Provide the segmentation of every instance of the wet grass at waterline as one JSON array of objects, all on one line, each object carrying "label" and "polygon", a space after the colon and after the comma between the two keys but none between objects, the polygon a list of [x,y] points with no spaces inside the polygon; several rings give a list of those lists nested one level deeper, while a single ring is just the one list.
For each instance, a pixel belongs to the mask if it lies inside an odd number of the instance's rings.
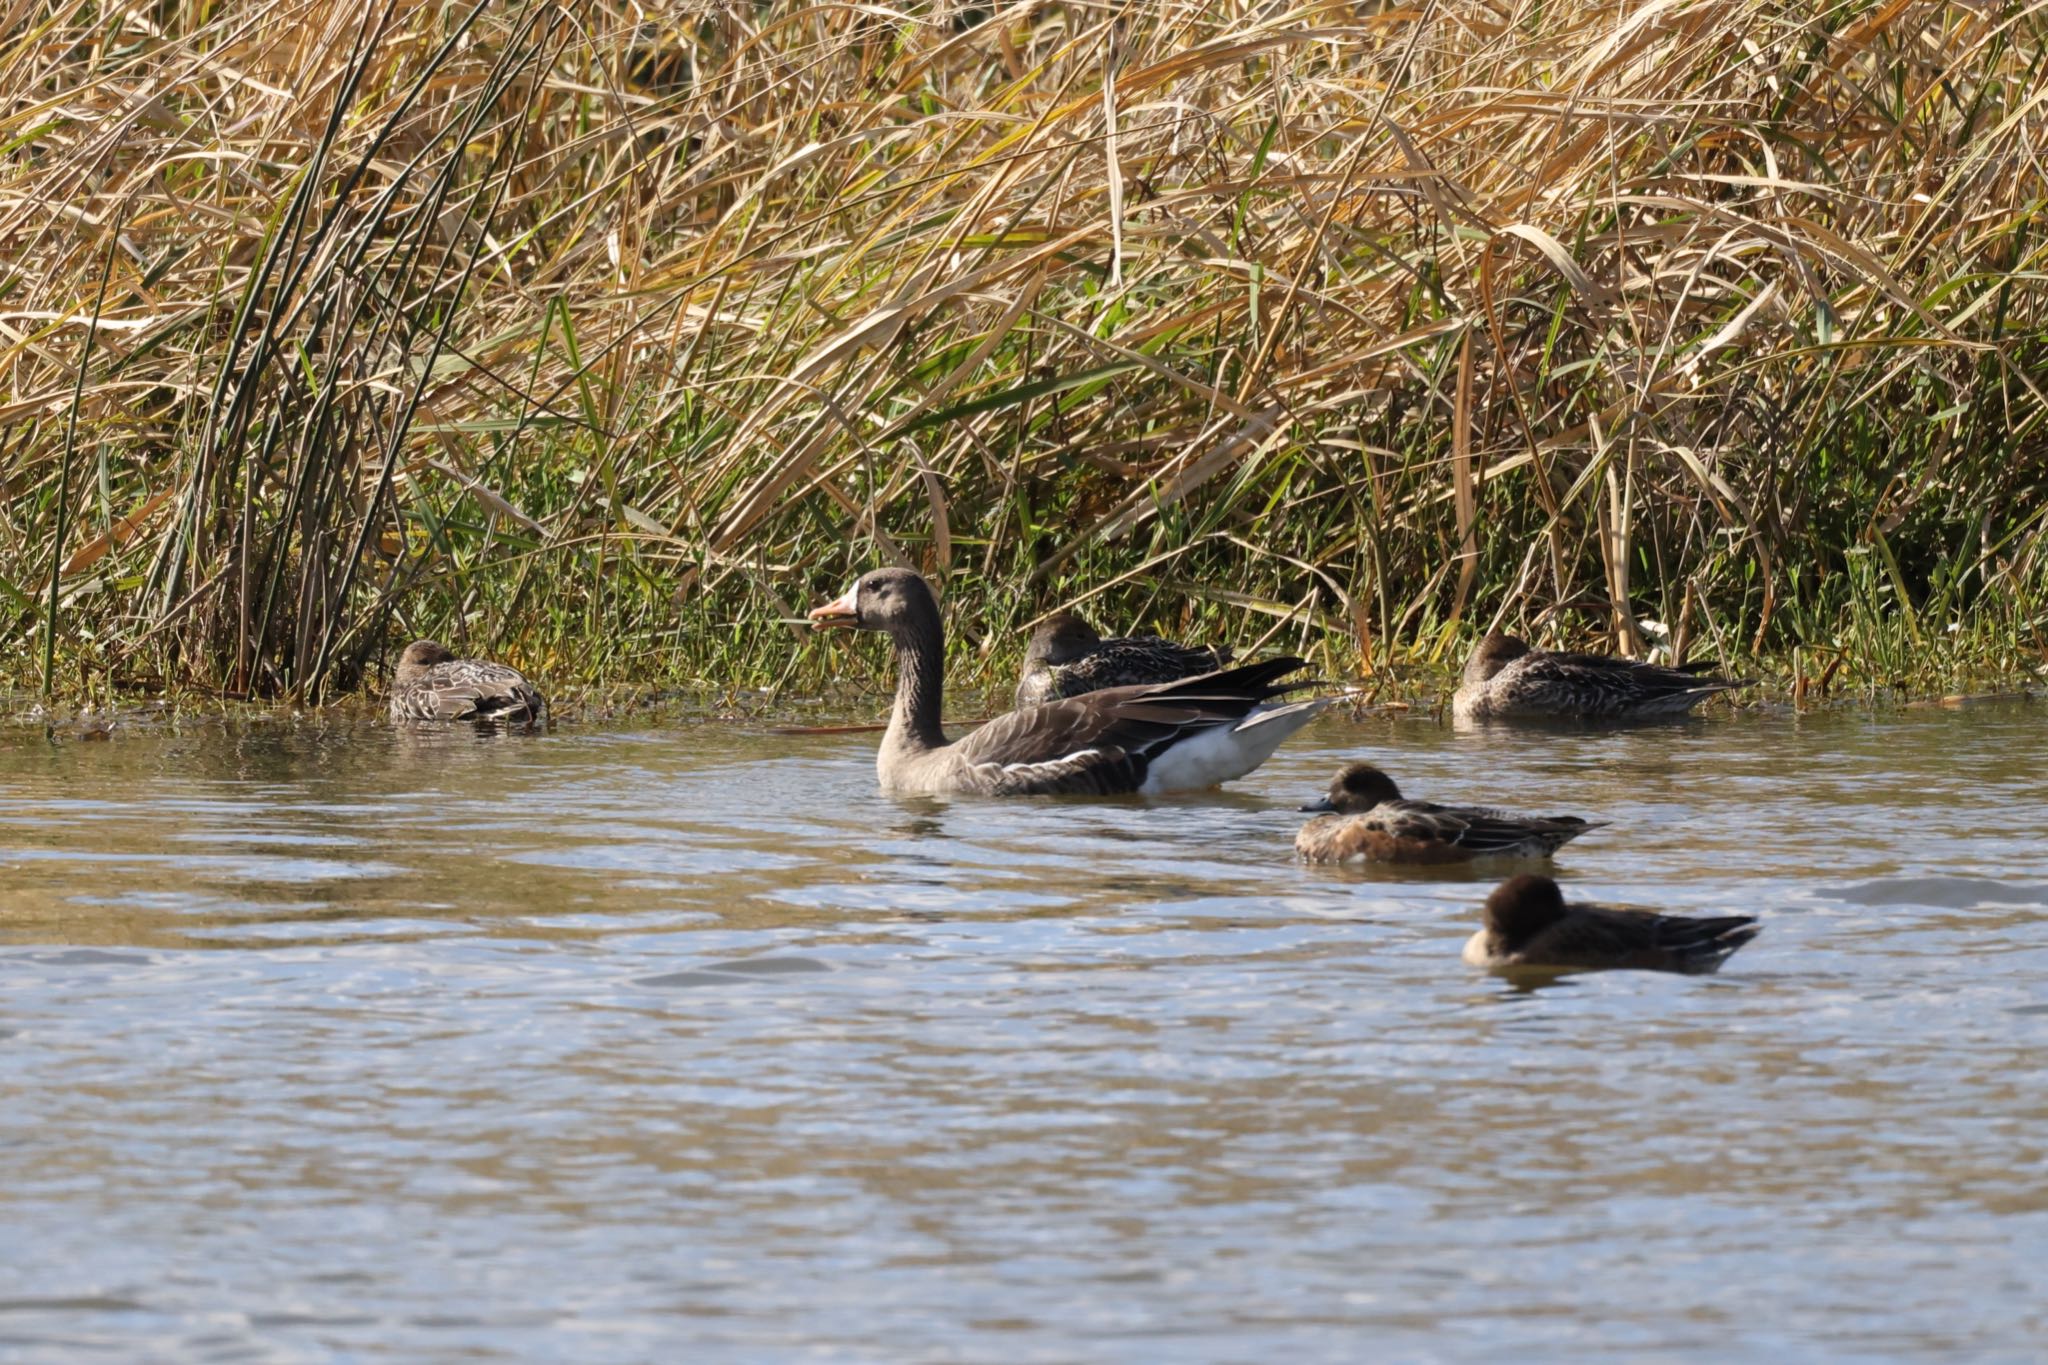
[{"label": "wet grass at waterline", "polygon": [[2048,649],[2048,498],[2039,87],[2048,17],[2017,5],[1525,4],[1479,14],[1434,6],[906,7],[353,6],[302,0],[255,10],[168,3],[149,15],[56,2],[0,41],[0,482],[0,675],[74,696],[131,688],[321,699],[370,686],[403,640],[427,633],[564,683],[685,682],[795,686],[884,668],[877,649],[810,639],[788,622],[865,566],[908,561],[944,584],[960,676],[986,686],[1007,674],[1025,621],[1073,600],[1110,622],[1292,649],[1387,696],[1431,686],[1495,620],[1555,643],[1651,648],[1722,658],[1798,694],[1941,693],[2036,677]]}]

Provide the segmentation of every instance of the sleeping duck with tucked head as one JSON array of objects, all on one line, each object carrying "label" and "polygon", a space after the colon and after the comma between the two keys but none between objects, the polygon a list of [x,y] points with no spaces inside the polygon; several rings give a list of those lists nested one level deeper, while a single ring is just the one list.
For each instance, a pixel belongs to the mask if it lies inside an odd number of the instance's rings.
[{"label": "sleeping duck with tucked head", "polygon": [[1692,663],[1672,667],[1611,656],[1536,650],[1517,638],[1496,632],[1486,635],[1471,653],[1452,701],[1453,718],[1462,721],[1565,720],[1613,721],[1650,720],[1683,716],[1710,695],[1754,684],[1754,679],[1736,679],[1709,674],[1710,664]]},{"label": "sleeping duck with tucked head", "polygon": [[1296,836],[1297,856],[1314,863],[1369,861],[1424,864],[1465,862],[1486,858],[1537,859],[1549,857],[1566,842],[1606,823],[1574,816],[1526,817],[1487,807],[1461,807],[1404,799],[1392,778],[1370,763],[1352,763],[1337,774],[1325,796],[1300,808],[1305,811],[1329,812],[1307,822]]},{"label": "sleeping duck with tucked head", "polygon": [[891,568],[866,573],[839,598],[808,613],[814,628],[870,631],[890,636],[897,664],[896,696],[875,763],[882,788],[904,795],[1154,794],[1205,789],[1242,776],[1262,764],[1282,742],[1314,718],[1332,699],[1275,700],[1305,684],[1280,681],[1306,666],[1303,660],[1284,657],[1218,670],[1171,682],[1112,688],[1019,709],[994,719],[957,741],[947,739],[941,727],[944,639],[938,605],[924,579],[910,570]]},{"label": "sleeping duck with tucked head", "polygon": [[1640,909],[1565,902],[1558,884],[1549,877],[1522,874],[1503,883],[1490,894],[1483,909],[1483,927],[1466,942],[1462,958],[1472,965],[1496,970],[1527,969],[1559,971],[1602,969],[1642,969],[1688,974],[1710,974],[1761,931],[1754,916],[1687,917]]},{"label": "sleeping duck with tucked head", "polygon": [[541,725],[547,720],[547,702],[540,692],[515,668],[485,661],[459,658],[437,641],[420,639],[406,646],[393,673],[387,711],[393,723],[466,721],[480,724]]}]

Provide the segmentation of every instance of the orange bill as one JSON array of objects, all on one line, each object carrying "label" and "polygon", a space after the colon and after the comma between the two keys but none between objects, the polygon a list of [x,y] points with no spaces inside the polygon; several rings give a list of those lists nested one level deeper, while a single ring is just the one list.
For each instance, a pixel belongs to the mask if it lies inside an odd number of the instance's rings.
[{"label": "orange bill", "polygon": [[845,592],[840,598],[811,610],[808,615],[814,629],[856,629],[858,622],[858,583]]}]

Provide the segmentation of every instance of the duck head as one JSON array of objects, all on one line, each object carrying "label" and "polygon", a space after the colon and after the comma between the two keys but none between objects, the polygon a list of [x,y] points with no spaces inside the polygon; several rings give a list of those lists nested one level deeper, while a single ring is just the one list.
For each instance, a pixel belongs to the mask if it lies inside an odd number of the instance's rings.
[{"label": "duck head", "polygon": [[1045,619],[1033,633],[1026,651],[1025,662],[1027,667],[1035,663],[1064,664],[1082,656],[1100,643],[1101,636],[1087,620],[1075,613],[1062,610]]},{"label": "duck head", "polygon": [[1398,787],[1388,775],[1372,764],[1360,762],[1348,765],[1334,778],[1325,796],[1300,807],[1303,811],[1334,812],[1344,814],[1360,813],[1371,810],[1383,803],[1401,799]]},{"label": "duck head", "polygon": [[394,674],[395,681],[402,683],[412,681],[436,665],[452,661],[455,655],[439,642],[429,639],[420,639],[408,645],[399,657]]},{"label": "duck head", "polygon": [[1565,905],[1559,885],[1546,875],[1524,874],[1511,878],[1490,892],[1484,907],[1484,922],[1488,931],[1504,944],[1522,944],[1565,915]]},{"label": "duck head", "polygon": [[807,613],[814,629],[847,629],[876,631],[898,636],[937,626],[937,606],[930,589],[921,576],[907,569],[887,568],[864,574],[840,597]]},{"label": "duck head", "polygon": [[1530,652],[1530,646],[1518,638],[1498,632],[1491,632],[1482,638],[1469,657],[1463,672],[1463,680],[1467,685],[1485,683],[1509,663]]}]

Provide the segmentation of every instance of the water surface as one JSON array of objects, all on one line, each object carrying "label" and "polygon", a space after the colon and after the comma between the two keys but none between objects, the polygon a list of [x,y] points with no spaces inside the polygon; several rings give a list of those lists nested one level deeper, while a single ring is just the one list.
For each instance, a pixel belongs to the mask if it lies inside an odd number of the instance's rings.
[{"label": "water surface", "polygon": [[[1740,717],[1628,733],[1461,733],[1421,720],[1323,720],[1225,793],[1151,803],[897,801],[875,792],[872,735],[794,737],[706,724],[517,737],[405,736],[372,721],[179,727],[85,743],[0,735],[0,1359],[1163,1360],[1570,1357],[2037,1358],[2048,1317],[2048,714],[2023,706]],[[1489,879],[1303,868],[1289,860],[1297,805],[1358,756],[1378,759],[1414,794],[1613,819],[1558,860],[1572,894],[1766,916],[1766,932],[1713,979],[1612,972],[1527,991],[1458,961]]]}]

